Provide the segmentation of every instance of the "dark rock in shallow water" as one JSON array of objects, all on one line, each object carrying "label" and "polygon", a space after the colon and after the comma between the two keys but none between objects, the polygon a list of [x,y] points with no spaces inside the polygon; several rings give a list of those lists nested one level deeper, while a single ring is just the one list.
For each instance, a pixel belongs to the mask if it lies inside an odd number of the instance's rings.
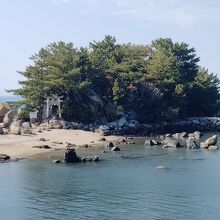
[{"label": "dark rock in shallow water", "polygon": [[112,148],[111,151],[120,151],[120,148],[116,146]]},{"label": "dark rock in shallow water", "polygon": [[144,145],[147,146],[151,146],[158,145],[162,144],[158,141],[156,140],[146,140]]},{"label": "dark rock in shallow water", "polygon": [[55,160],[52,162],[57,164],[62,162],[59,160]]},{"label": "dark rock in shallow water", "polygon": [[114,146],[115,145],[111,142],[107,142],[104,144],[105,148],[113,148]]},{"label": "dark rock in shallow water", "polygon": [[81,161],[81,160],[77,155],[74,148],[67,148],[67,149],[64,156],[64,162],[67,163],[77,163]]},{"label": "dark rock in shallow water", "polygon": [[0,154],[0,162],[4,162],[5,161],[10,160],[10,156],[9,156],[5,154]]}]

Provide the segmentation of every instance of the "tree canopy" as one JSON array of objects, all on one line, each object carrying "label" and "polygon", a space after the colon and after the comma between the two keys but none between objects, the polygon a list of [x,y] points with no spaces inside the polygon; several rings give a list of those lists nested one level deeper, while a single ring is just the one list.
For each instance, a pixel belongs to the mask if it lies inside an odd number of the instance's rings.
[{"label": "tree canopy", "polygon": [[23,103],[26,107],[27,111],[37,109],[42,113],[43,107],[44,96],[53,94],[64,96],[63,111],[64,119],[76,121],[84,121],[88,122],[106,120],[110,121],[116,118],[118,109],[125,111],[131,111],[135,112],[141,122],[166,121],[193,116],[211,116],[216,114],[219,110],[219,81],[216,75],[209,73],[206,69],[199,67],[199,59],[194,48],[189,47],[187,43],[174,43],[170,38],[161,38],[154,41],[149,45],[137,45],[129,43],[125,44],[118,44],[114,36],[106,36],[102,41],[96,42],[91,42],[88,47],[77,48],[71,43],[59,42],[50,44],[31,57],[32,64],[26,68],[23,72],[19,72],[25,79],[19,82],[21,86],[20,89],[10,90],[15,94],[24,97]]}]

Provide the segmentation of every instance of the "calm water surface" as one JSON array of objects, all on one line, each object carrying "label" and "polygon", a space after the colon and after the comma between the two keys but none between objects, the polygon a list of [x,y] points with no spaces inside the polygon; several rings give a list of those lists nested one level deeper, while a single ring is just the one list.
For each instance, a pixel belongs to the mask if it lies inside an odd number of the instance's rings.
[{"label": "calm water surface", "polygon": [[[24,161],[16,163],[0,164],[0,219],[30,220],[35,219],[63,219],[67,220],[78,219],[124,219],[128,220],[139,219],[220,219],[220,151],[216,152],[211,152],[200,150],[166,150],[156,147],[152,149],[147,149],[142,145],[123,147],[121,152],[115,153],[99,154],[104,159],[98,163],[92,163],[72,165],[53,164],[49,161]],[[169,169],[161,171],[154,168],[161,165],[167,166]]]}]

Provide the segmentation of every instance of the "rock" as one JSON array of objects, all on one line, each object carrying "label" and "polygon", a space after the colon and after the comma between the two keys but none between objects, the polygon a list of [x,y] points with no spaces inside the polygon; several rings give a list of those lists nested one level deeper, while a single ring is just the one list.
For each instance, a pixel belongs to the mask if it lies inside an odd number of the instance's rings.
[{"label": "rock", "polygon": [[20,135],[21,133],[21,129],[20,122],[18,121],[13,121],[10,126],[10,133],[16,135]]},{"label": "rock", "polygon": [[163,170],[167,170],[168,168],[166,166],[162,165],[160,166],[158,166],[154,169]]},{"label": "rock", "polygon": [[201,132],[197,131],[196,132],[195,130],[194,135],[196,139],[200,139],[202,135]]},{"label": "rock", "polygon": [[217,135],[215,135],[211,137],[206,140],[205,143],[209,144],[207,145],[209,146],[218,144],[217,143],[218,139]]},{"label": "rock", "polygon": [[173,138],[178,139],[180,138],[181,133],[176,133],[172,135]]},{"label": "rock", "polygon": [[104,131],[106,131],[110,129],[109,126],[105,125],[101,125],[100,127],[99,125],[99,130]]},{"label": "rock", "polygon": [[130,129],[136,129],[136,128],[135,124],[131,123],[129,123],[128,126]]},{"label": "rock", "polygon": [[187,136],[189,135],[185,132],[181,132],[183,133],[180,133],[180,137],[185,138],[189,137]]},{"label": "rock", "polygon": [[218,146],[210,145],[208,148],[208,150],[213,151],[218,150],[220,148]]},{"label": "rock", "polygon": [[106,142],[104,145],[105,148],[113,148],[114,146],[115,145],[111,142]]},{"label": "rock", "polygon": [[163,148],[181,148],[182,147],[180,143],[179,142],[179,141],[169,138],[167,138],[161,143],[165,144],[163,146]]},{"label": "rock", "polygon": [[9,127],[10,126],[14,119],[17,115],[18,114],[17,110],[11,110],[4,116],[3,123],[4,127]]},{"label": "rock", "polygon": [[117,146],[116,146],[112,148],[111,151],[120,151],[120,148]]},{"label": "rock", "polygon": [[189,137],[194,137],[192,138],[200,139],[201,137],[201,133],[202,132],[196,131],[193,133],[188,134]]},{"label": "rock", "polygon": [[95,162],[99,161],[99,156],[95,155],[93,156],[86,157],[86,161],[94,161]]},{"label": "rock", "polygon": [[119,119],[117,123],[118,127],[123,127],[128,123],[126,118],[124,117],[123,116],[120,120]]},{"label": "rock", "polygon": [[51,129],[62,129],[66,126],[69,126],[66,124],[68,123],[63,120],[51,119],[50,121],[49,119],[48,127]]},{"label": "rock", "polygon": [[59,160],[52,160],[54,161],[52,162],[57,164],[62,162]]},{"label": "rock", "polygon": [[38,146],[33,146],[32,148],[44,149],[48,149],[52,148],[48,145],[36,145]]},{"label": "rock", "polygon": [[85,145],[81,145],[80,148],[90,148],[91,146],[87,144],[83,144]]},{"label": "rock", "polygon": [[108,125],[110,129],[114,129],[117,128],[117,122],[112,122],[108,124]]},{"label": "rock", "polygon": [[10,107],[6,104],[0,104],[0,123],[2,123],[5,116],[10,110]]},{"label": "rock", "polygon": [[55,144],[62,145],[63,143],[64,142],[62,142],[55,141],[51,143]]},{"label": "rock", "polygon": [[43,142],[48,141],[44,138],[40,138],[39,141]]},{"label": "rock", "polygon": [[206,144],[208,143],[203,142],[200,143],[200,148],[207,148],[210,147]]},{"label": "rock", "polygon": [[126,139],[122,139],[118,141],[118,144],[127,144],[127,140]]},{"label": "rock", "polygon": [[153,146],[154,145],[152,141],[153,140],[145,140],[145,141],[144,145],[147,146]]},{"label": "rock", "polygon": [[10,156],[9,156],[5,154],[0,154],[0,162],[10,160]]},{"label": "rock", "polygon": [[186,140],[186,147],[189,149],[194,149],[199,148],[199,147],[196,142],[194,138],[190,137]]},{"label": "rock", "polygon": [[146,140],[144,144],[145,146],[149,146],[160,145],[161,143],[159,141],[155,140]]},{"label": "rock", "polygon": [[165,137],[172,137],[172,134],[168,133],[169,134],[165,134]]},{"label": "rock", "polygon": [[74,148],[67,148],[67,149],[64,156],[64,162],[67,163],[76,163],[81,161],[81,160],[77,155]]},{"label": "rock", "polygon": [[0,129],[0,135],[4,134],[3,128],[1,126]]},{"label": "rock", "polygon": [[84,126],[82,123],[72,122],[71,121],[70,126],[72,129],[82,129]]},{"label": "rock", "polygon": [[22,128],[26,129],[30,129],[30,127],[31,127],[29,122],[23,122],[22,124]]},{"label": "rock", "polygon": [[101,138],[97,141],[100,142],[105,142],[106,140],[106,138]]}]

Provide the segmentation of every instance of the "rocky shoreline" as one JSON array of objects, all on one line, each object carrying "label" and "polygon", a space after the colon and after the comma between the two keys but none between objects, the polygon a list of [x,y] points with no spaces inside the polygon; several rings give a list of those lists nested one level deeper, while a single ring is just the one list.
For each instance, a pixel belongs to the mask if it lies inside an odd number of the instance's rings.
[{"label": "rocky shoreline", "polygon": [[220,131],[220,117],[200,117],[188,118],[184,120],[174,122],[166,123],[168,122],[146,124],[142,124],[135,120],[130,120],[124,117],[114,122],[106,123],[85,124],[73,122],[68,122],[61,120],[50,120],[49,123],[43,123],[38,126],[42,128],[57,129],[76,129],[80,130],[96,132],[100,133],[105,136],[114,135],[125,135],[142,136],[157,135],[169,133],[194,132],[194,131],[207,132],[216,132]]}]

